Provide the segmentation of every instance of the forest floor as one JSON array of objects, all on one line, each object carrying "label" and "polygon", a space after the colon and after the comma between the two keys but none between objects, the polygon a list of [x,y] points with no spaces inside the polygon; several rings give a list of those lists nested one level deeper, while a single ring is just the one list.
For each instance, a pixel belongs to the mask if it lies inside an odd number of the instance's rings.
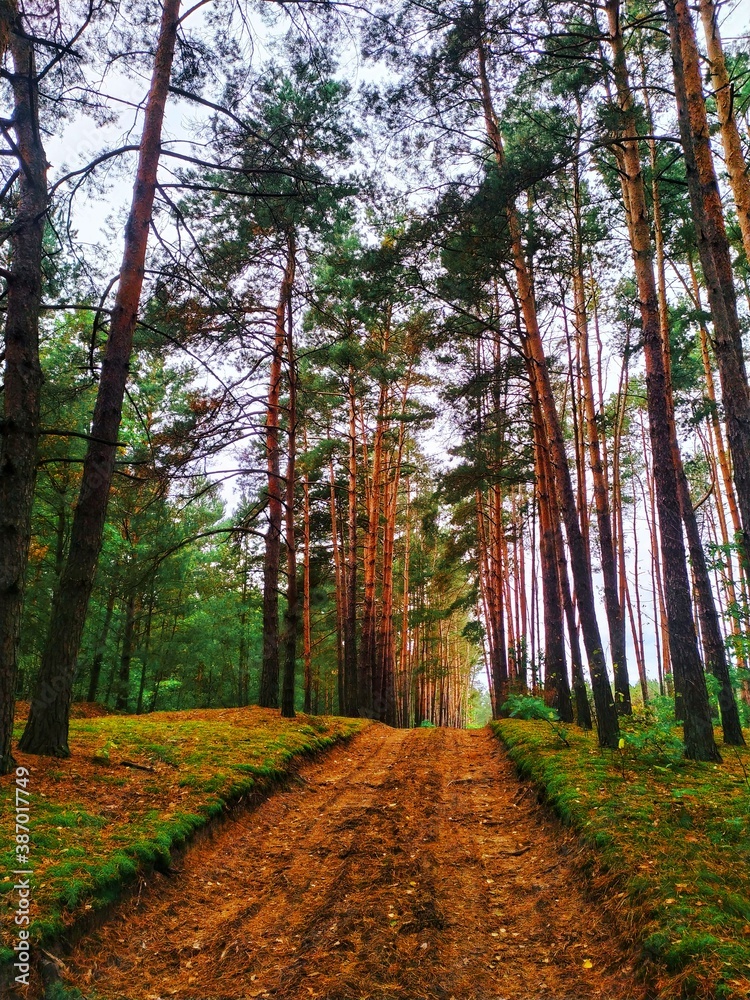
[{"label": "forest floor", "polygon": [[538,806],[529,786],[518,784],[512,765],[490,732],[431,729],[396,731],[374,723],[349,743],[304,766],[290,788],[219,828],[213,838],[188,851],[174,872],[154,875],[143,892],[120,904],[113,918],[86,937],[66,960],[62,979],[86,996],[108,1000],[247,1000],[253,998],[344,1000],[635,1000],[644,994],[634,974],[634,958],[616,936],[599,907],[586,898],[577,855],[581,846]]}]

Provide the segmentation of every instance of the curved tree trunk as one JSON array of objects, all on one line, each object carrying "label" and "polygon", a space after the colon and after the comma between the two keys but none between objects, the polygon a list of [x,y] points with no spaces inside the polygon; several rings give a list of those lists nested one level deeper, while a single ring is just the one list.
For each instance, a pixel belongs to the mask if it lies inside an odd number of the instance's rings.
[{"label": "curved tree trunk", "polygon": [[20,745],[28,753],[69,756],[68,741],[69,710],[77,659],[101,546],[110,488],[114,470],[122,408],[144,276],[146,249],[156,187],[163,121],[178,27],[180,0],[165,0],[145,116],[132,203],[125,233],[125,245],[118,287],[112,314],[78,500],[73,519],[68,560],[54,595],[52,613],[29,717]]},{"label": "curved tree trunk", "polygon": [[[588,439],[589,463],[592,475],[604,587],[604,600],[611,646],[616,706],[620,714],[631,714],[632,710],[627,664],[624,608],[618,595],[616,554],[613,539],[612,524],[608,492],[604,475],[591,369],[584,280],[580,262],[582,250],[579,233],[577,243],[579,260],[574,264],[575,321],[578,338],[584,394],[585,420]],[[576,218],[578,228],[581,220]]]}]

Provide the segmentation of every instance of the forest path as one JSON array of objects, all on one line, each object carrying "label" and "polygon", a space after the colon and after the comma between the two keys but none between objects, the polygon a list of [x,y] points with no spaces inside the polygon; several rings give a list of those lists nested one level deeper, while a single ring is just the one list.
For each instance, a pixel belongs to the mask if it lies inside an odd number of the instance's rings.
[{"label": "forest path", "polygon": [[634,1000],[642,994],[632,979],[628,958],[612,940],[597,908],[583,898],[563,833],[524,793],[497,741],[488,732],[440,729],[394,730],[374,723],[359,736],[302,769],[299,782],[221,828],[215,837],[187,853],[176,876],[155,876],[149,890],[123,904],[115,918],[83,941],[69,959],[66,980],[101,998],[208,1000],[272,997],[281,1000],[385,1000],[389,998],[443,1000]]}]

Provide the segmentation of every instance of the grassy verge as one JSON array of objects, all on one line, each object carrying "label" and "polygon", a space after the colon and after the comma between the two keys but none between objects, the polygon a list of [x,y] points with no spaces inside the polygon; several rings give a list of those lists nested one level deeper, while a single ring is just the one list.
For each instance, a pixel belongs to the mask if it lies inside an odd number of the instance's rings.
[{"label": "grassy verge", "polygon": [[491,724],[521,775],[534,783],[560,818],[574,828],[595,852],[599,870],[607,876],[599,882],[612,908],[627,908],[644,950],[644,969],[654,980],[659,998],[686,997],[746,1000],[750,991],[750,751],[723,747],[723,765],[684,762],[663,746],[643,746],[643,740],[625,734],[625,746],[621,751],[601,750],[593,736],[568,727],[565,747],[548,724],[510,719]]},{"label": "grassy verge", "polygon": [[[357,720],[302,716],[290,721],[280,719],[278,713],[254,708],[160,713],[148,716],[112,716],[71,721],[72,759],[58,760],[15,753],[19,764],[29,768],[31,801],[32,940],[40,945],[56,939],[82,917],[115,901],[126,887],[154,866],[168,867],[172,851],[184,845],[195,832],[244,796],[265,792],[284,780],[298,757],[322,750],[358,732],[364,724]],[[0,922],[4,931],[0,947],[0,979],[12,958],[13,916],[18,899],[14,890],[13,774],[0,779]]]}]

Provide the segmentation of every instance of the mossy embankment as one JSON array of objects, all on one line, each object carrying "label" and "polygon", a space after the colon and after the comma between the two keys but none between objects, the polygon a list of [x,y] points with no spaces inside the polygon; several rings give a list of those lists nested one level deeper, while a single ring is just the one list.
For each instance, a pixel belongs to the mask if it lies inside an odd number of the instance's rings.
[{"label": "mossy embankment", "polygon": [[723,747],[723,765],[682,761],[669,746],[644,739],[642,733],[625,731],[620,750],[601,750],[592,734],[566,727],[564,745],[547,723],[509,719],[492,723],[492,729],[503,743],[521,776],[531,781],[557,815],[578,832],[587,847],[594,886],[643,946],[644,973],[652,978],[659,998],[684,997],[747,999],[750,993],[750,750]]},{"label": "mossy embankment", "polygon": [[[146,716],[109,716],[71,720],[70,738],[73,756],[65,761],[16,753],[17,763],[29,769],[30,806],[31,937],[37,948],[63,937],[117,899],[156,867],[168,869],[174,851],[185,846],[197,833],[232,806],[260,797],[287,781],[298,759],[324,750],[360,731],[364,723],[358,720],[299,716],[293,720],[282,720],[276,711],[251,708],[160,713]],[[0,955],[0,982],[11,966],[16,906],[14,819],[15,776],[7,775],[0,784],[0,813],[4,818],[0,832],[0,922],[4,930]]]}]

